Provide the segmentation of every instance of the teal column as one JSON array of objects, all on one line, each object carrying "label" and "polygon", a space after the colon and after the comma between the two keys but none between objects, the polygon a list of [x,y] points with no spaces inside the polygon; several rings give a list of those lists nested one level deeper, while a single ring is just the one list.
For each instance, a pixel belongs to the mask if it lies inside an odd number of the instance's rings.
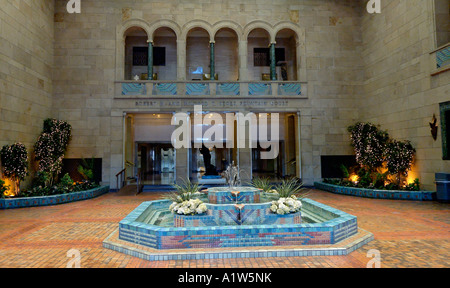
[{"label": "teal column", "polygon": [[270,78],[272,81],[276,81],[277,80],[276,75],[276,64],[275,43],[271,43],[270,46]]},{"label": "teal column", "polygon": [[214,42],[210,42],[210,80],[215,80],[215,48],[215,44]]},{"label": "teal column", "polygon": [[148,42],[148,80],[153,80],[153,42],[149,41]]}]

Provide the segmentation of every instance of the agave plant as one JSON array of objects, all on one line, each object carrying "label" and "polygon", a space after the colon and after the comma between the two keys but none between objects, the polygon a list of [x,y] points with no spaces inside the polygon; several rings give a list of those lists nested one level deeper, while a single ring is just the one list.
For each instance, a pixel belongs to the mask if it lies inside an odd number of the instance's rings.
[{"label": "agave plant", "polygon": [[275,187],[275,189],[278,193],[280,198],[285,198],[290,197],[294,195],[298,198],[303,198],[307,196],[307,193],[304,193],[300,194],[301,191],[302,193],[303,187],[302,189],[302,184],[298,179],[294,178],[291,178],[283,181]]},{"label": "agave plant", "polygon": [[261,177],[257,177],[252,180],[251,185],[256,188],[261,189],[263,192],[268,193],[272,190],[273,190],[274,186],[270,183],[270,179],[266,177],[260,178]]},{"label": "agave plant", "polygon": [[165,198],[173,201],[174,202],[181,203],[185,201],[188,201],[199,196],[200,192],[199,192],[202,188],[202,186],[197,183],[193,183],[189,180],[190,179],[186,180],[183,179],[181,184],[174,184],[173,186],[176,190],[176,192],[171,193],[166,197]]}]

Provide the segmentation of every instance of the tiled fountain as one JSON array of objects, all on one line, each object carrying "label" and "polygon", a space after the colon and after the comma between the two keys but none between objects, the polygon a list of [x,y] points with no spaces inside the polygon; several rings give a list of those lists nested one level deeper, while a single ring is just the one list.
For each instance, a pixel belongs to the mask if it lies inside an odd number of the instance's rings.
[{"label": "tiled fountain", "polygon": [[280,215],[272,213],[269,208],[273,199],[259,189],[240,186],[239,169],[233,171],[229,169],[227,176],[229,187],[219,187],[207,189],[200,197],[207,205],[207,214],[191,216],[173,214],[169,211],[169,207],[172,202],[168,200],[163,200],[144,202],[119,223],[119,239],[125,241],[157,249],[213,248],[226,247],[309,245],[334,244],[356,234],[358,230],[356,217],[309,199],[302,199],[302,211],[294,214]]}]

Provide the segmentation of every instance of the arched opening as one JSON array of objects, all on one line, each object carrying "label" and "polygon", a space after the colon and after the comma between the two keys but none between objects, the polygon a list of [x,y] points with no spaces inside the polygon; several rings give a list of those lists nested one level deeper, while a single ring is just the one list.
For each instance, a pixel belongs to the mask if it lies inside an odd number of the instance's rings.
[{"label": "arched opening", "polygon": [[215,35],[215,69],[216,73],[221,81],[237,81],[239,78],[239,51],[238,36],[236,32],[232,29],[228,28],[220,28]]},{"label": "arched opening", "polygon": [[187,33],[186,46],[186,74],[188,80],[202,80],[205,75],[203,74],[208,74],[210,69],[210,38],[209,33],[205,29],[198,27],[192,29]]},{"label": "arched opening", "polygon": [[292,29],[286,28],[279,31],[276,35],[276,58],[278,58],[276,61],[276,69],[279,76],[278,80],[283,81],[296,81],[298,78],[297,71],[297,39],[297,35]]},{"label": "arched opening", "polygon": [[124,80],[133,80],[136,76],[140,78],[138,79],[146,80],[145,76],[148,71],[148,36],[146,32],[143,28],[134,26],[126,30],[124,34],[125,44],[125,55],[124,76]]},{"label": "arched opening", "polygon": [[270,43],[270,36],[269,32],[262,28],[254,28],[248,35],[247,41],[248,43],[248,61],[247,65],[248,69],[248,80],[252,81],[269,80],[270,72],[270,51],[269,47]]},{"label": "arched opening", "polygon": [[154,59],[153,64],[153,72],[156,77],[152,78],[155,80],[177,80],[177,37],[175,32],[171,28],[165,27],[161,27],[156,29],[153,35],[153,55]]}]

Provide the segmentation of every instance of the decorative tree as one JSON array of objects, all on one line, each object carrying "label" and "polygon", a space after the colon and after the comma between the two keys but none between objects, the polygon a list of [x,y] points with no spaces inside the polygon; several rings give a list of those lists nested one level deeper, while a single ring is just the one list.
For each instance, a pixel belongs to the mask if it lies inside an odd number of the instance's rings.
[{"label": "decorative tree", "polygon": [[355,151],[357,163],[363,168],[369,171],[373,172],[377,170],[377,168],[382,167],[384,161],[383,154],[387,141],[388,143],[389,136],[387,132],[379,130],[376,126],[370,123],[357,123],[356,125],[348,127],[348,130],[351,134],[352,145]]},{"label": "decorative tree", "polygon": [[71,125],[64,121],[53,119],[46,119],[44,122],[44,127],[42,132],[34,146],[36,160],[39,161],[39,172],[45,172],[49,173],[50,179],[48,183],[49,186],[53,185],[62,169],[62,161],[71,136]]},{"label": "decorative tree", "polygon": [[19,195],[20,191],[20,183],[28,174],[27,167],[28,169],[28,157],[26,147],[21,143],[16,143],[10,146],[6,145],[1,149],[0,154],[3,170],[4,176],[14,181],[15,185],[15,191],[14,196]]},{"label": "decorative tree", "polygon": [[387,168],[389,173],[393,175],[397,175],[398,184],[400,187],[402,176],[407,177],[408,173],[411,169],[415,153],[415,150],[409,141],[403,141],[392,140],[386,145],[385,154],[384,152]]}]

